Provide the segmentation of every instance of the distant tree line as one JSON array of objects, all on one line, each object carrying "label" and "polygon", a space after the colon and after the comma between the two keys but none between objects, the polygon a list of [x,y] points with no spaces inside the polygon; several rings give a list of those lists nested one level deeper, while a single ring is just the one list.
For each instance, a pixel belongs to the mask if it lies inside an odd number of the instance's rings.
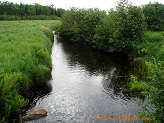
[{"label": "distant tree line", "polygon": [[61,8],[57,8],[56,10],[53,5],[47,6],[43,6],[36,3],[35,3],[32,5],[20,3],[21,4],[13,4],[15,3],[5,1],[5,2],[0,1],[0,20],[27,20],[25,19],[30,20],[35,20],[52,19],[61,18],[62,14],[66,11],[65,10]]}]

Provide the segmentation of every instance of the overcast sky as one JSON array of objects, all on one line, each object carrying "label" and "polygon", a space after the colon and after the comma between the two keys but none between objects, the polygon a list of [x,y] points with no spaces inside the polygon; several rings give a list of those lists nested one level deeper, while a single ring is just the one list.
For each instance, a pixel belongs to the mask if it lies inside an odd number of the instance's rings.
[{"label": "overcast sky", "polygon": [[[29,4],[36,3],[43,5],[54,5],[54,7],[59,8],[69,9],[71,7],[89,8],[99,8],[103,10],[110,10],[108,9],[113,8],[117,5],[117,1],[119,0],[0,0],[3,1],[7,1],[15,3],[19,3],[21,2],[25,4]],[[164,4],[164,0],[135,0],[131,0],[134,5],[143,5],[149,3],[151,1],[151,2],[158,1],[160,3]]]}]

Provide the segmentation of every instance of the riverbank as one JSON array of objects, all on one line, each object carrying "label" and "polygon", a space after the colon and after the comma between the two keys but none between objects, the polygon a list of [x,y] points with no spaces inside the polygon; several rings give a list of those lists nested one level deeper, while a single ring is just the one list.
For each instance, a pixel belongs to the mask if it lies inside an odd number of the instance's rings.
[{"label": "riverbank", "polygon": [[29,92],[33,86],[42,85],[46,83],[51,77],[51,56],[50,58],[52,43],[53,35],[50,27],[54,26],[58,21],[51,20],[51,21],[48,20],[44,21],[1,21],[0,24],[0,69],[0,101],[1,99],[0,106],[0,122],[4,122],[8,119],[10,119],[10,116],[14,114],[18,114],[21,112],[21,108],[28,104],[28,100],[24,98],[27,92]]},{"label": "riverbank", "polygon": [[[121,1],[116,10],[112,10],[107,14],[102,11],[93,9],[72,9],[64,14],[62,20],[62,24],[56,27],[56,34],[65,37],[70,40],[74,42],[83,42],[90,45],[96,49],[103,50],[107,52],[112,53],[127,54],[132,63],[134,70],[132,70],[131,75],[127,84],[128,88],[124,90],[133,95],[135,94],[141,96],[145,97],[149,100],[147,105],[142,107],[150,109],[150,115],[152,122],[159,121],[163,121],[163,115],[164,109],[162,101],[163,97],[163,85],[164,75],[163,71],[164,65],[164,36],[163,32],[151,32],[146,28],[152,26],[155,31],[163,30],[162,26],[158,29],[154,28],[159,26],[157,25],[153,26],[148,24],[146,18],[151,18],[148,14],[143,12],[143,8],[135,6],[129,5]],[[157,24],[164,24],[158,21]],[[153,7],[154,5],[149,4]],[[155,10],[152,9],[154,13]]]},{"label": "riverbank", "polygon": [[130,90],[135,92],[138,96],[140,94],[146,96],[147,100],[148,101],[146,105],[142,105],[149,111],[149,117],[150,115],[151,122],[159,121],[163,121],[163,115],[164,109],[163,105],[164,93],[163,89],[164,87],[164,41],[164,33],[162,32],[157,32],[147,31],[144,36],[144,42],[135,44],[133,53],[131,53],[131,57],[134,59],[133,63],[135,70],[131,73],[132,75],[130,78]]}]

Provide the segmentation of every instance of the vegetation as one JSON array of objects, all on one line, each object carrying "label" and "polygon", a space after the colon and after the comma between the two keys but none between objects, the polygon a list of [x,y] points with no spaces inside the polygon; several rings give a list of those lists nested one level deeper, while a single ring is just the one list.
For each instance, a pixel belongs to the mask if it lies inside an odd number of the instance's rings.
[{"label": "vegetation", "polygon": [[95,33],[95,29],[102,17],[103,18],[105,16],[105,12],[98,9],[86,9],[88,10],[82,9],[72,8],[72,9],[64,13],[62,19],[62,24],[60,28],[56,30],[56,34],[57,33],[65,37],[71,39],[69,40],[78,42],[82,41],[85,41],[89,43],[92,41]]},{"label": "vegetation", "polygon": [[111,10],[107,13],[98,9],[83,9],[73,8],[68,11],[61,9],[56,9],[51,6],[42,6],[38,4],[30,5],[19,3],[21,4],[15,4],[7,2],[0,2],[0,20],[13,20],[36,19],[56,19],[56,17],[62,17],[61,22],[56,23],[53,21],[18,21],[8,22],[4,21],[0,23],[0,69],[0,94],[0,110],[5,112],[0,112],[0,121],[4,121],[10,117],[11,113],[18,113],[22,107],[28,103],[28,102],[22,95],[28,91],[33,86],[39,84],[44,84],[50,77],[51,66],[50,55],[51,43],[47,36],[52,38],[51,30],[46,26],[53,26],[56,30],[56,34],[58,34],[73,41],[86,43],[96,48],[112,53],[121,53],[128,55],[133,61],[134,72],[130,73],[132,74],[129,79],[129,89],[139,94],[139,93],[145,96],[148,100],[147,104],[144,106],[150,113],[151,122],[155,122],[162,123],[164,120],[164,106],[163,102],[164,98],[164,90],[163,92],[164,84],[164,14],[164,5],[157,3],[150,3],[142,7],[134,6],[127,3],[127,0],[120,0],[117,7]]},{"label": "vegetation", "polygon": [[120,3],[115,11],[113,10],[112,10],[103,18],[99,24],[96,29],[96,32],[94,36],[94,45],[100,49],[104,49],[109,52],[120,52],[128,54],[131,52],[132,48],[132,44],[134,44],[138,42],[142,42],[142,40],[146,25],[144,16],[141,8],[136,6],[128,5],[124,2],[123,2],[121,3]]},{"label": "vegetation", "polygon": [[37,86],[43,84],[45,84],[47,80],[51,78],[51,60],[50,55],[52,42],[51,44],[50,38],[46,36],[44,32],[46,32],[52,35],[52,31],[49,27],[57,23],[57,21],[1,21],[0,24],[0,69],[0,107],[0,122],[7,120],[13,114],[17,113],[21,113],[21,108],[27,104],[28,100],[23,97],[26,93],[30,91],[33,86]]},{"label": "vegetation", "polygon": [[133,72],[134,78],[135,76],[135,81],[131,81],[132,85],[131,87],[136,88],[142,83],[144,85],[142,90],[139,91],[143,93],[148,99],[148,101],[146,105],[144,105],[144,106],[150,114],[151,122],[157,122],[162,123],[164,120],[163,115],[164,117],[164,104],[162,100],[164,100],[164,90],[163,92],[164,84],[164,37],[163,33],[159,32],[153,32],[149,31],[145,33],[145,41],[141,43],[135,44],[134,48],[135,46],[133,57],[135,57],[134,66],[136,70]]},{"label": "vegetation", "polygon": [[81,9],[77,9],[73,8],[69,11],[68,11],[63,15],[61,27],[58,29],[57,34],[61,35],[73,41],[84,42],[86,42],[90,44],[94,47],[100,49],[102,49],[109,52],[124,52],[128,53],[131,48],[133,43],[142,41],[143,33],[145,29],[145,19],[141,8],[134,6],[129,5],[124,1],[119,3],[119,6],[115,9],[117,10],[111,10],[108,15],[103,11],[101,11],[97,9],[87,9],[89,10]]},{"label": "vegetation", "polygon": [[148,25],[148,29],[154,31],[163,31],[164,29],[164,11],[163,13],[164,9],[164,5],[159,3],[150,3],[148,4],[143,7],[143,11],[146,18],[146,21]]},{"label": "vegetation", "polygon": [[157,122],[162,123],[164,120],[164,102],[163,104],[164,93],[163,89],[164,85],[164,39],[164,32],[152,32],[155,31],[164,31],[164,20],[163,16],[164,10],[163,4],[155,3],[150,3],[142,7],[143,8],[139,7],[128,4],[125,0],[120,0],[120,1],[115,9],[111,9],[108,13],[106,13],[97,9],[79,9],[73,8],[69,11],[63,14],[62,20],[62,24],[58,25],[56,33],[69,39],[72,41],[88,43],[89,44],[96,48],[112,53],[116,52],[126,54],[133,60],[133,65],[135,69],[131,74],[129,81],[130,82],[129,86],[131,91],[134,91],[143,95],[148,99],[147,105],[144,106],[150,113],[151,122]]},{"label": "vegetation", "polygon": [[15,3],[5,1],[5,2],[0,1],[0,9],[1,7],[0,14],[0,20],[44,20],[57,19],[61,18],[62,14],[66,11],[63,9],[59,8],[57,9],[52,6],[54,5],[47,6],[43,6],[38,4],[30,5],[21,3],[19,4],[13,4]]}]

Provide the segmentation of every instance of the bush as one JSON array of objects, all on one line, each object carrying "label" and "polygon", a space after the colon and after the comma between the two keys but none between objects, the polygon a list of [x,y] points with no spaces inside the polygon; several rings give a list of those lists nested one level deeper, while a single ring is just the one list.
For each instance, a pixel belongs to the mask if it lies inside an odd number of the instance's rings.
[{"label": "bush", "polygon": [[149,113],[151,121],[151,122],[155,122],[159,123],[164,121],[163,116],[164,116],[163,112],[164,112],[163,102],[164,98],[164,90],[163,92],[164,84],[164,59],[164,44],[163,39],[164,41],[163,35],[160,33],[162,32],[157,32],[147,31],[144,36],[145,42],[135,44],[134,49],[134,54],[133,54],[135,58],[134,60],[135,62],[134,66],[135,70],[133,74],[134,75],[139,79],[135,80],[139,83],[145,81],[147,84],[146,88],[144,90],[144,95],[146,96],[147,100],[147,104],[142,106],[145,108],[146,108]]},{"label": "bush", "polygon": [[164,87],[164,63],[163,61],[159,61],[157,62],[154,58],[154,61],[152,62],[146,62],[146,66],[148,67],[148,77],[147,75],[146,80],[149,86],[148,87],[146,91],[147,91],[146,95],[148,99],[147,106],[145,107],[149,109],[147,110],[150,111],[150,117],[153,123],[154,122],[159,122],[159,123],[164,121],[164,104],[163,99],[164,101],[164,95],[163,97],[164,93],[163,89]]},{"label": "bush", "polygon": [[131,91],[135,91],[136,93],[136,91],[140,93],[141,94],[145,89],[147,85],[146,82],[142,81],[138,81],[137,77],[131,75],[130,78],[130,87]]},{"label": "bush", "polygon": [[69,11],[68,11],[63,15],[62,20],[62,24],[60,28],[56,33],[70,39],[70,40],[74,41],[78,41],[78,42],[82,41],[86,41],[86,42],[90,43],[94,40],[93,39],[95,33],[95,29],[100,20],[105,16],[105,12],[97,9],[86,9],[88,10],[82,9],[73,8]]},{"label": "bush", "polygon": [[12,114],[10,113],[21,113],[21,110],[20,110],[23,106],[27,105],[28,101],[29,100],[25,100],[22,96],[18,94],[18,90],[19,84],[18,82],[21,78],[21,74],[19,73],[8,74],[4,74],[4,73],[1,69],[0,74],[0,101],[1,99],[0,104],[0,111],[1,109],[0,116],[3,117],[5,118],[3,119],[10,118],[8,117]]},{"label": "bush", "polygon": [[103,18],[99,24],[96,29],[96,33],[94,37],[94,45],[100,49],[104,49],[109,52],[123,52],[127,54],[131,51],[133,47],[131,46],[137,42],[142,42],[143,40],[143,35],[146,28],[146,25],[144,16],[141,8],[135,6],[127,5],[127,4],[123,2],[124,3],[120,3],[116,11],[112,10],[109,13],[105,18]]},{"label": "bush", "polygon": [[69,11],[66,12],[63,16],[62,20],[62,24],[56,33],[67,38],[71,40],[71,41],[86,42],[99,49],[102,49],[109,52],[120,52],[127,53],[131,51],[132,49],[132,44],[137,42],[141,42],[143,38],[143,36],[146,26],[144,15],[141,8],[139,7],[129,5],[124,1],[126,0],[122,0],[116,10],[111,10],[108,15],[103,11],[101,11],[97,9],[79,9],[73,8]]},{"label": "bush", "polygon": [[163,35],[161,31],[161,33],[157,32],[147,31],[144,35],[144,40],[150,42],[159,42],[164,40],[164,35]]},{"label": "bush", "polygon": [[148,29],[152,31],[164,31],[164,4],[161,4],[157,2],[155,3],[150,3],[144,6],[143,9],[144,14],[146,18],[146,21],[148,25]]}]

